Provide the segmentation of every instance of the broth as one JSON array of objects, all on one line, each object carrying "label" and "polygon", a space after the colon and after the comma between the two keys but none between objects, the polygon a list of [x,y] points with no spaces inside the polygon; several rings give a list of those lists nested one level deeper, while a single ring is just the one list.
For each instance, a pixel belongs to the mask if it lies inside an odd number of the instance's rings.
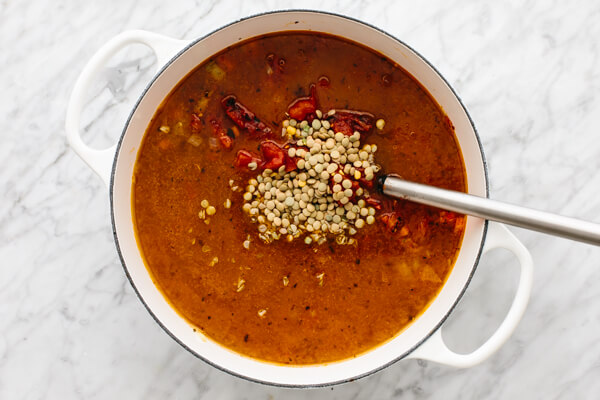
[{"label": "broth", "polygon": [[[419,316],[436,296],[454,265],[464,230],[464,216],[408,202],[398,202],[376,213],[374,223],[358,230],[350,244],[339,244],[331,237],[324,243],[306,244],[303,237],[266,243],[259,238],[257,226],[242,209],[245,186],[261,172],[234,167],[237,151],[244,149],[255,151],[262,138],[236,126],[226,113],[220,100],[232,93],[273,131],[268,138],[282,144],[281,129],[290,103],[307,94],[311,84],[318,83],[315,88],[320,110],[347,109],[367,112],[386,122],[382,130],[375,128],[360,141],[377,146],[376,161],[386,173],[394,172],[409,180],[466,192],[464,165],[451,123],[438,105],[412,76],[379,53],[345,40],[324,34],[295,32],[258,37],[230,47],[201,64],[179,83],[157,111],[148,128],[135,165],[132,202],[138,243],[154,282],[175,309],[205,335],[232,350],[257,359],[286,364],[310,364],[330,362],[354,357],[392,338]],[[211,120],[217,120],[229,139],[215,136]],[[206,215],[205,200],[217,210],[213,215]],[[231,142],[232,149],[224,149],[223,142]],[[372,198],[386,201],[371,190]],[[397,219],[392,227],[389,215]]]}]

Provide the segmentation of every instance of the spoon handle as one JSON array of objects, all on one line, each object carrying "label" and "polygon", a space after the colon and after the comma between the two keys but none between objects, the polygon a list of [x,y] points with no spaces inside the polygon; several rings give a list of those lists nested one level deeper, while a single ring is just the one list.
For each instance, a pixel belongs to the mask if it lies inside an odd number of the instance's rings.
[{"label": "spoon handle", "polygon": [[587,243],[600,246],[600,225],[586,221],[519,206],[459,192],[407,181],[393,176],[384,176],[380,181],[380,187],[384,194],[394,197],[486,219],[500,222]]}]

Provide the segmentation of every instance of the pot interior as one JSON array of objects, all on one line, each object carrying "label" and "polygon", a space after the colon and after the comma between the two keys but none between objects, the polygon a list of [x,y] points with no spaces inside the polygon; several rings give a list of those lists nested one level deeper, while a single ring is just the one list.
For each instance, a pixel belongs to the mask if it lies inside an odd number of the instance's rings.
[{"label": "pot interior", "polygon": [[154,284],[145,266],[135,238],[131,203],[133,168],[144,133],[155,111],[177,83],[199,64],[224,48],[240,41],[268,33],[284,31],[313,31],[333,34],[362,44],[383,54],[400,65],[420,82],[437,101],[454,125],[464,158],[469,193],[487,197],[487,182],[484,159],[476,133],[469,117],[456,95],[440,75],[414,51],[402,43],[375,28],[345,17],[318,12],[302,11],[292,11],[259,15],[229,25],[191,44],[161,70],[138,101],[123,132],[116,155],[111,186],[111,202],[115,239],[126,273],[139,296],[158,323],[176,340],[190,351],[213,365],[232,373],[252,380],[280,385],[299,386],[323,385],[345,381],[371,373],[408,354],[438,328],[457,302],[468,283],[476,265],[485,234],[485,226],[482,220],[468,217],[464,239],[454,268],[442,290],[425,312],[400,334],[391,340],[355,358],[324,365],[293,367],[268,363],[242,356],[216,343],[197,331],[175,312]]}]

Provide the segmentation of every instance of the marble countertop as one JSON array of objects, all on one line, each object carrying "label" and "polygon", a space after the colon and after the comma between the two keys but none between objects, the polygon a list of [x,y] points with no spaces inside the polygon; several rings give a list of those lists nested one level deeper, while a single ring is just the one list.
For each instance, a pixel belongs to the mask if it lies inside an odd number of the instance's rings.
[{"label": "marble countertop", "polygon": [[[66,144],[64,133],[65,106],[76,79],[88,59],[104,43],[122,30],[140,28],[179,38],[193,39],[236,19],[262,11],[299,6],[291,1],[199,1],[139,2],[109,0],[100,2],[0,0],[0,248],[0,399],[111,399],[115,398],[278,399],[535,399],[599,398],[600,387],[600,248],[511,228],[530,250],[536,265],[532,297],[522,322],[507,343],[487,361],[470,369],[456,369],[429,362],[405,360],[371,376],[340,386],[308,390],[282,389],[251,383],[220,371],[193,357],[159,328],[136,297],[121,268],[112,238],[107,189]],[[408,43],[437,67],[461,96],[479,130],[489,165],[492,198],[600,222],[600,4],[596,1],[544,2],[479,2],[465,1],[395,2],[373,1],[302,2],[302,7],[338,12],[373,23]],[[444,328],[445,338],[456,351],[474,350],[497,326],[511,303],[518,273],[515,260],[498,251],[484,258],[463,300]],[[83,120],[87,141],[97,146],[112,144],[120,134],[126,115],[154,69],[150,55],[142,46],[117,56],[92,93]]]}]

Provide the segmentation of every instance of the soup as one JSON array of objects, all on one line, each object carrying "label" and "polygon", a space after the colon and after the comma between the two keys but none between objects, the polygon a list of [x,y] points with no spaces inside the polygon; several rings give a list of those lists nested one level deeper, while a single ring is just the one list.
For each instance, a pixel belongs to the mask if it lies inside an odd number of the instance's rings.
[{"label": "soup", "polygon": [[464,230],[464,216],[425,206],[387,199],[376,192],[376,178],[383,173],[396,173],[409,180],[466,192],[464,165],[451,122],[430,95],[408,73],[382,55],[351,42],[325,34],[292,32],[259,37],[237,44],[203,62],[179,83],[158,109],[145,134],[134,169],[132,204],[138,243],[151,276],[172,307],[197,330],[224,346],[246,356],[271,362],[300,365],[332,362],[353,357],[393,338],[423,312],[441,289],[455,262]]}]

